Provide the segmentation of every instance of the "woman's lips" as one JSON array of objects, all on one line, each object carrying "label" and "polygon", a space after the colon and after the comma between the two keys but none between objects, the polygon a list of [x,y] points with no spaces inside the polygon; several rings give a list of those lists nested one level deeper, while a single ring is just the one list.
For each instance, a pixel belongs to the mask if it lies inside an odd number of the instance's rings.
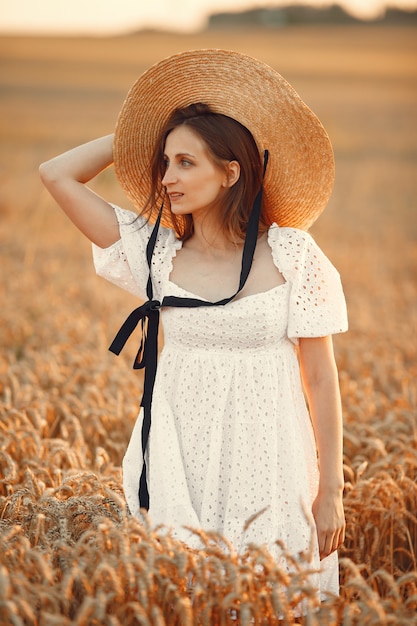
[{"label": "woman's lips", "polygon": [[173,201],[177,200],[183,196],[183,194],[178,192],[171,192],[168,194],[171,201]]}]

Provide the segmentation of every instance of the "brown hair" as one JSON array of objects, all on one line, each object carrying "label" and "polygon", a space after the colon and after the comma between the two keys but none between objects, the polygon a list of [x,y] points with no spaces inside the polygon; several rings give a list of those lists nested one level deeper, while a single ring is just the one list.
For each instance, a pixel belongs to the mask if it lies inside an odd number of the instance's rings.
[{"label": "brown hair", "polygon": [[[247,223],[251,212],[254,200],[262,182],[262,166],[259,151],[252,135],[247,128],[235,120],[225,115],[212,112],[206,104],[198,103],[183,108],[174,110],[168,121],[162,130],[152,157],[151,168],[152,185],[149,199],[145,208],[150,213],[155,212],[156,205],[164,195],[164,190],[161,182],[165,172],[164,155],[166,138],[173,129],[181,125],[186,125],[196,133],[206,144],[211,158],[220,167],[224,167],[225,162],[236,160],[240,166],[240,175],[238,181],[225,191],[220,215],[222,231],[233,240],[245,237]],[[178,238],[184,241],[193,235],[193,219],[191,215],[176,216],[170,212],[170,220]],[[260,231],[264,230],[261,225]]]}]

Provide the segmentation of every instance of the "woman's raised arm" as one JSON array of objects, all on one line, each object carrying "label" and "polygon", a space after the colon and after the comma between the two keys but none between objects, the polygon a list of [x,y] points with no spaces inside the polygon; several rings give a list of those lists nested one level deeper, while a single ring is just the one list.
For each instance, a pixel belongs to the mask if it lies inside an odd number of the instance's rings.
[{"label": "woman's raised arm", "polygon": [[42,181],[52,196],[80,231],[96,244],[104,249],[120,238],[118,223],[114,212],[110,204],[86,186],[89,181],[106,168],[113,163],[113,135],[111,134],[74,148],[40,165],[39,172]]}]

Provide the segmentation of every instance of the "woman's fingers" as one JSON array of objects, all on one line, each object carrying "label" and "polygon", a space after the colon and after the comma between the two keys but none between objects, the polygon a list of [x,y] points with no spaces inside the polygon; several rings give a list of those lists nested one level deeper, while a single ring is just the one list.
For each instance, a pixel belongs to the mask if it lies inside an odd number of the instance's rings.
[{"label": "woman's fingers", "polygon": [[340,548],[344,541],[345,534],[344,527],[335,531],[325,531],[318,534],[318,538],[320,559],[324,559],[325,558]]},{"label": "woman's fingers", "polygon": [[325,558],[341,547],[345,537],[345,521],[342,498],[342,493],[336,494],[327,492],[318,494],[312,506],[312,511],[316,526],[320,559]]}]

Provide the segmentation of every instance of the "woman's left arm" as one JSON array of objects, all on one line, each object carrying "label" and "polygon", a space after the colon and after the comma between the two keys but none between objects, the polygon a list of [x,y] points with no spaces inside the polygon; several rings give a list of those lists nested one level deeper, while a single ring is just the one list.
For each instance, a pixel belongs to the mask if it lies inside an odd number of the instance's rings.
[{"label": "woman's left arm", "polygon": [[307,397],[318,449],[320,476],[318,493],[313,505],[313,514],[317,529],[320,557],[324,558],[339,548],[345,538],[345,521],[342,497],[344,484],[343,471],[343,430],[341,402],[337,369],[333,349],[332,336],[316,338],[303,338],[299,340],[299,351],[302,380]]}]

